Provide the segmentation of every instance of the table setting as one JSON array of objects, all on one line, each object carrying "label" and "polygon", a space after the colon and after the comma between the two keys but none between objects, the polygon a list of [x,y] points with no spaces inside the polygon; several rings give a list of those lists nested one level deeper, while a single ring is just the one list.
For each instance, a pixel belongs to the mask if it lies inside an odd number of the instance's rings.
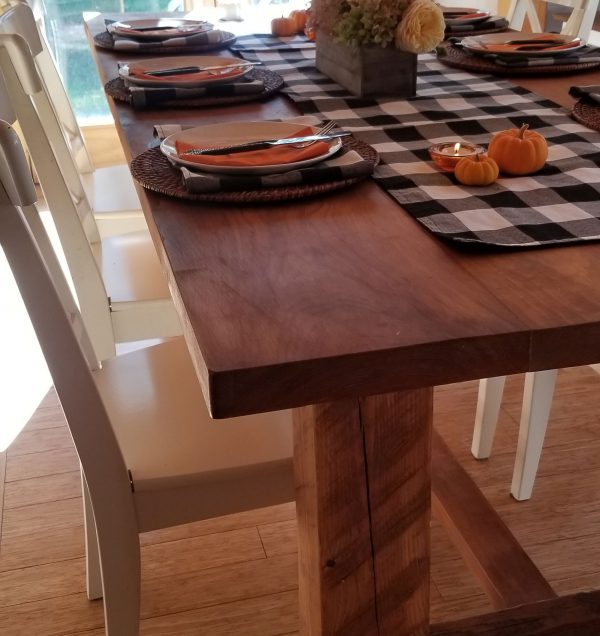
[{"label": "table setting", "polygon": [[445,24],[445,38],[473,35],[478,35],[502,32],[508,30],[508,20],[502,16],[492,15],[490,11],[473,8],[456,8],[441,6]]},{"label": "table setting", "polygon": [[577,37],[552,33],[521,33],[512,32],[500,34],[472,35],[465,37],[451,37],[437,47],[437,55],[443,63],[453,67],[478,72],[483,72],[500,75],[534,75],[572,73],[589,70],[600,66],[600,48],[587,44]]},{"label": "table setting", "polygon": [[199,127],[184,127],[174,124],[154,126],[154,135],[160,142],[160,146],[146,151],[134,159],[131,165],[132,176],[144,187],[172,197],[201,202],[236,202],[245,203],[293,200],[318,195],[348,187],[370,176],[378,160],[377,152],[365,143],[355,139],[349,133],[339,130],[333,121],[324,125],[316,118],[308,116],[284,121],[264,121],[215,124]]},{"label": "table setting", "polygon": [[190,108],[233,104],[268,98],[283,88],[283,78],[273,71],[233,57],[195,55],[118,62],[118,77],[111,80],[105,85],[105,92],[115,99],[129,103],[135,109],[158,108]]},{"label": "table setting", "polygon": [[150,17],[130,19],[125,21],[105,19],[106,30],[94,35],[93,40],[96,46],[117,51],[124,51],[141,54],[150,53],[197,53],[224,48],[235,42],[236,36],[232,33],[215,28],[211,23],[201,20],[178,19],[172,18],[155,18]]}]

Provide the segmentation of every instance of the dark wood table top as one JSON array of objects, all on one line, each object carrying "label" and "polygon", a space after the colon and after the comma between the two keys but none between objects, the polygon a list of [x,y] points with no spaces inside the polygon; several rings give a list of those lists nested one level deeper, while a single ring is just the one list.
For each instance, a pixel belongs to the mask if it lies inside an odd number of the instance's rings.
[{"label": "dark wood table top", "polygon": [[[501,252],[466,251],[435,238],[370,180],[343,192],[299,202],[249,206],[190,204],[139,190],[145,212],[184,322],[184,330],[213,416],[224,417],[503,374],[592,363],[600,361],[600,244]],[[123,146],[129,160],[152,144],[153,123],[200,124],[241,120],[259,120],[293,116],[299,113],[287,98],[280,96],[269,101],[219,108],[141,112],[109,99]],[[600,83],[599,71],[575,76],[519,79],[517,83],[567,106],[573,102],[567,93],[569,85]],[[116,77],[116,60],[127,59],[127,54],[95,49],[102,82]],[[104,29],[100,19],[89,22],[92,33]]]}]

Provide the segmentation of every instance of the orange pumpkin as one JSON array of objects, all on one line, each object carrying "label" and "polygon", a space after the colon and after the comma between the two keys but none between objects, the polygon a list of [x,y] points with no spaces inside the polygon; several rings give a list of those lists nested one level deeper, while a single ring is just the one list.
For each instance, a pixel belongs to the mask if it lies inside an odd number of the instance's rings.
[{"label": "orange pumpkin", "polygon": [[303,33],[306,25],[307,19],[307,10],[295,10],[290,12],[288,18],[293,21],[297,33]]},{"label": "orange pumpkin", "polygon": [[458,181],[463,184],[473,186],[482,186],[489,185],[497,179],[499,172],[499,168],[496,162],[491,158],[484,154],[477,154],[474,156],[467,156],[460,159],[456,165],[454,173]]},{"label": "orange pumpkin", "polygon": [[534,173],[543,167],[548,157],[548,147],[545,138],[537,132],[528,130],[528,124],[523,124],[520,129],[510,129],[496,133],[489,144],[488,155],[495,160],[502,172],[513,175],[525,175]]},{"label": "orange pumpkin", "polygon": [[280,18],[276,18],[271,21],[271,33],[276,36],[282,37],[286,37],[290,36],[295,35],[296,31],[296,27],[294,21],[288,18],[282,17]]}]

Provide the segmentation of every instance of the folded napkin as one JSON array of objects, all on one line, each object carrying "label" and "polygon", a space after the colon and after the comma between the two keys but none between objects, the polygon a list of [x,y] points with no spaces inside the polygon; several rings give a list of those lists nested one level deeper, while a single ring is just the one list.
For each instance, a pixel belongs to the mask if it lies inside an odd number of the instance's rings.
[{"label": "folded napkin", "polygon": [[476,23],[462,24],[458,22],[455,22],[451,24],[446,24],[445,32],[447,36],[455,33],[461,33],[483,31],[494,29],[508,28],[508,20],[500,16],[492,16],[486,20]]},{"label": "folded napkin", "polygon": [[131,105],[137,109],[153,107],[169,101],[193,99],[205,97],[226,97],[239,95],[260,94],[265,90],[264,82],[260,80],[244,81],[210,85],[194,88],[161,88],[129,86],[129,93],[132,99]]},{"label": "folded napkin", "polygon": [[309,167],[271,175],[249,176],[234,176],[204,173],[200,174],[181,166],[183,183],[189,193],[205,193],[227,191],[239,191],[256,190],[264,188],[316,184],[369,176],[373,172],[374,164],[365,160],[355,151],[343,151],[332,158]]},{"label": "folded napkin", "polygon": [[[196,127],[192,125],[170,124],[155,124],[153,128],[153,134],[157,139],[162,140],[169,136],[187,129]],[[322,126],[325,122],[318,118],[312,115],[304,115],[284,120],[289,123],[294,123],[305,126],[318,127]]]},{"label": "folded napkin", "polygon": [[588,85],[584,86],[572,86],[569,90],[569,94],[575,97],[582,98],[582,97],[599,105],[600,105],[600,85]]},{"label": "folded napkin", "polygon": [[[148,75],[145,72],[156,69],[147,66],[142,63],[118,63],[120,68],[126,65],[128,69],[127,75],[123,78],[127,86],[131,85],[127,77],[132,77],[138,79],[142,79],[147,82],[153,82],[160,85],[185,81],[193,82],[210,81],[222,81],[228,79],[234,80],[241,77],[247,69],[237,68],[232,68],[228,70],[222,71],[217,74],[207,71],[203,71],[181,75],[160,76]],[[245,63],[241,59],[240,63]]]},{"label": "folded napkin", "polygon": [[[197,33],[202,24],[198,24],[198,26],[188,26],[180,29],[175,26],[168,29],[156,29],[156,34],[163,34],[156,39],[163,39],[165,34],[171,37],[177,37],[191,35]],[[142,39],[146,40],[151,39],[152,31],[146,30],[136,30],[134,27],[126,30],[128,35],[131,39]],[[109,19],[105,19],[105,24],[108,32],[115,37],[125,37],[122,33],[118,33],[115,29],[114,25],[120,23]],[[205,22],[204,25],[204,31],[212,30],[213,25]]]},{"label": "folded napkin", "polygon": [[[184,155],[185,152],[199,146],[177,140],[176,149],[179,157],[191,162],[201,165],[231,167],[245,167],[277,165],[301,161],[321,156],[327,153],[329,146],[328,142],[320,141],[303,148],[296,148],[290,145],[278,146],[261,150],[219,155]],[[294,132],[293,137],[299,137],[314,134],[311,127]]]}]

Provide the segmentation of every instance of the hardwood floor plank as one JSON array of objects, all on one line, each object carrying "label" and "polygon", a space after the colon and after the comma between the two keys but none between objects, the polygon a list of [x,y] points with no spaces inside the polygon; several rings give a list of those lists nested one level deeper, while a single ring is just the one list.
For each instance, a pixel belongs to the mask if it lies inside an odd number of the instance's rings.
[{"label": "hardwood floor plank", "polygon": [[15,440],[8,449],[7,453],[9,457],[22,454],[42,452],[59,449],[72,448],[73,442],[67,427],[64,425],[62,426],[33,430],[25,429]]},{"label": "hardwood floor plank", "polygon": [[196,636],[203,634],[214,636],[273,636],[292,631],[297,627],[298,617],[297,592],[293,591],[203,608],[177,614],[174,622],[172,615],[143,620],[141,626],[141,636]]},{"label": "hardwood floor plank", "polygon": [[81,477],[80,470],[55,474],[9,482],[5,486],[5,509],[9,510],[14,508],[57,501],[57,499],[81,497]]},{"label": "hardwood floor plank", "polygon": [[269,524],[265,524],[258,526],[259,533],[266,555],[268,558],[285,554],[297,554],[297,521],[294,519],[292,520]]},{"label": "hardwood floor plank", "polygon": [[78,526],[83,526],[83,512],[81,496],[76,498],[58,499],[56,501],[15,508],[5,511],[4,520],[3,539],[26,535],[32,532],[43,531],[49,534],[59,528]]},{"label": "hardwood floor plank", "polygon": [[7,468],[6,481],[11,482],[23,479],[30,479],[43,476],[74,471],[79,470],[79,461],[74,446],[50,451],[17,455],[12,455],[7,458]]},{"label": "hardwood floor plank", "polygon": [[295,503],[291,502],[275,506],[233,514],[228,516],[210,519],[166,529],[148,532],[141,535],[140,539],[141,545],[146,545],[217,533],[270,523],[292,520],[296,519]]},{"label": "hardwood floor plank", "polygon": [[256,527],[228,532],[144,546],[141,551],[142,557],[142,578],[147,579],[167,576],[174,577],[198,568],[197,564],[201,562],[203,568],[212,568],[222,565],[246,561],[252,561],[266,558]]}]

